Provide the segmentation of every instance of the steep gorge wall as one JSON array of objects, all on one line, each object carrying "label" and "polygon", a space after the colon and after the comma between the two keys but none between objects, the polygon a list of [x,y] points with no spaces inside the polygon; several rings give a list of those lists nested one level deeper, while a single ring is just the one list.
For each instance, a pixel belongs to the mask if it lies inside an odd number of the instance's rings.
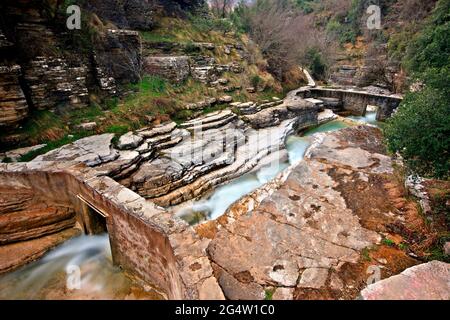
[{"label": "steep gorge wall", "polygon": [[13,147],[28,137],[15,134],[8,136],[7,132],[18,127],[34,110],[48,110],[60,112],[87,107],[90,103],[92,94],[102,99],[120,94],[121,85],[140,80],[141,69],[141,40],[138,32],[133,30],[148,30],[153,27],[155,17],[167,14],[167,8],[184,8],[179,1],[135,0],[79,1],[82,9],[82,30],[68,30],[66,26],[67,15],[60,1],[6,0],[0,4],[0,126],[2,130],[0,145],[4,148]]}]

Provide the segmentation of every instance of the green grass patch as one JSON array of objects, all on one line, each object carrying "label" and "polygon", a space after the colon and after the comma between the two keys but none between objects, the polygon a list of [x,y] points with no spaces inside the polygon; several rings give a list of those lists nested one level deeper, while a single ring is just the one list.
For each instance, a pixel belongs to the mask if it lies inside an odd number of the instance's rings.
[{"label": "green grass patch", "polygon": [[361,254],[364,259],[364,260],[369,261],[373,260],[370,257],[370,249],[368,248],[364,248],[361,253]]},{"label": "green grass patch", "polygon": [[271,288],[269,289],[265,289],[265,297],[264,299],[269,301],[272,300],[273,300],[273,296],[276,290],[275,288]]},{"label": "green grass patch", "polygon": [[145,76],[138,84],[134,84],[130,87],[140,93],[159,95],[166,92],[168,85],[167,81],[157,76]]},{"label": "green grass patch", "polygon": [[152,32],[146,31],[141,31],[140,34],[143,41],[148,42],[175,42],[176,40],[176,38],[174,36],[166,34],[164,35]]},{"label": "green grass patch", "polygon": [[127,125],[119,124],[115,124],[107,127],[105,130],[106,133],[112,133],[118,135],[122,135],[130,131],[130,127]]},{"label": "green grass patch", "polygon": [[79,124],[86,120],[90,121],[94,121],[98,117],[102,116],[103,112],[102,108],[98,105],[92,105],[86,108],[76,110],[71,112],[70,115],[71,122],[74,124]]},{"label": "green grass patch", "polygon": [[395,242],[392,240],[388,238],[383,238],[381,242],[382,242],[382,244],[392,247],[396,246]]}]

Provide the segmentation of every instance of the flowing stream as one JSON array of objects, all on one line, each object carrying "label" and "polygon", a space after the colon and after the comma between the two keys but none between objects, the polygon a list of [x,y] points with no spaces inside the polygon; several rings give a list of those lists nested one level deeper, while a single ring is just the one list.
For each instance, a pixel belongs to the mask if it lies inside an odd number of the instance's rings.
[{"label": "flowing stream", "polygon": [[[43,258],[28,265],[16,271],[0,276],[0,299],[162,299],[163,297],[151,288],[143,288],[139,286],[123,273],[120,269],[113,267],[108,234],[94,236],[81,236],[68,241],[46,254]],[[229,206],[242,197],[268,182],[289,165],[302,159],[311,142],[311,135],[317,133],[337,130],[350,126],[344,122],[335,120],[306,131],[302,136],[292,135],[287,138],[286,147],[289,158],[274,165],[264,166],[256,171],[247,174],[229,183],[219,187],[207,198],[189,204],[176,211],[183,219],[196,213],[201,213],[203,218],[189,222],[197,223],[206,219],[215,219],[223,214]],[[368,112],[365,117],[348,117],[361,122],[376,124],[376,112]],[[78,272],[80,276],[79,289],[68,287]]]},{"label": "flowing stream", "polygon": [[[285,161],[277,161],[256,171],[245,174],[241,177],[231,182],[216,188],[210,197],[180,206],[179,210],[176,210],[176,214],[187,221],[191,224],[195,224],[204,220],[213,220],[224,214],[227,208],[242,197],[260,187],[274,178],[283,170],[291,164],[295,163],[302,159],[311,142],[311,135],[320,132],[325,132],[338,130],[349,126],[344,121],[335,120],[311,129],[304,132],[302,136],[292,135],[287,138],[286,143],[286,147],[288,154],[288,159]],[[363,121],[364,116],[358,121]]]},{"label": "flowing stream", "polygon": [[118,268],[114,266],[113,267],[108,234],[92,236],[84,235],[70,240],[51,251],[41,259],[27,265],[19,270],[0,276],[0,299],[19,299],[24,300],[41,299],[138,299],[142,298],[153,299],[161,298],[156,293],[146,292],[138,286]]}]

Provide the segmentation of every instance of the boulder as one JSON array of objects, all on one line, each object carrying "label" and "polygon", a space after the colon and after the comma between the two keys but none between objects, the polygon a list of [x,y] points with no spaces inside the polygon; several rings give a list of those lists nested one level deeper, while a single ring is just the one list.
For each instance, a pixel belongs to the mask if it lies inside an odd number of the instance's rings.
[{"label": "boulder", "polygon": [[450,242],[446,242],[443,247],[443,251],[445,255],[449,255],[450,257]]},{"label": "boulder", "polygon": [[189,60],[187,56],[147,56],[144,60],[143,69],[146,74],[152,75],[156,75],[174,82],[176,83],[180,83],[187,79],[190,73]]},{"label": "boulder", "polygon": [[219,98],[219,103],[231,103],[233,101],[233,97],[231,96],[225,95],[227,96],[223,96]]},{"label": "boulder", "polygon": [[34,159],[32,162],[49,161],[77,161],[82,162],[89,166],[95,166],[118,158],[119,154],[116,150],[112,148],[112,139],[114,138],[114,134],[103,134],[101,135],[96,135],[78,140],[72,143],[51,151]]},{"label": "boulder", "polygon": [[407,269],[401,273],[370,285],[361,292],[361,298],[365,300],[450,300],[450,264],[438,261],[432,261],[427,263],[421,264]]},{"label": "boulder", "polygon": [[117,148],[121,150],[127,150],[131,149],[136,148],[140,145],[141,145],[144,139],[140,136],[135,134],[132,132],[128,132],[120,137],[119,140],[117,144]]},{"label": "boulder", "polygon": [[75,126],[75,129],[80,130],[90,131],[94,130],[97,126],[97,123],[95,122],[88,122],[86,123],[82,123],[78,125]]}]

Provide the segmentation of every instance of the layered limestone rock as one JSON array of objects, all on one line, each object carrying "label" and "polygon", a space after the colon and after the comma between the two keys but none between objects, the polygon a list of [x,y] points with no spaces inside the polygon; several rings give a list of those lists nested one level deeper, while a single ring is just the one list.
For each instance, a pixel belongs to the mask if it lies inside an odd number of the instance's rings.
[{"label": "layered limestone rock", "polygon": [[190,73],[189,60],[187,56],[149,56],[145,57],[143,67],[144,72],[151,75],[156,75],[177,83],[179,83],[187,79]]},{"label": "layered limestone rock", "polygon": [[23,92],[19,82],[19,77],[21,73],[21,69],[19,65],[15,65],[11,66],[0,66],[0,128],[13,128],[18,126],[22,120],[28,116],[29,108]]},{"label": "layered limestone rock", "polygon": [[85,4],[86,8],[92,12],[96,13],[101,19],[114,23],[117,27],[125,29],[150,30],[154,24],[154,17],[156,9],[155,1],[141,0],[127,0],[123,1],[113,0],[92,0]]},{"label": "layered limestone rock", "polygon": [[78,161],[87,164],[88,166],[92,166],[111,161],[119,157],[118,151],[112,148],[112,140],[115,134],[104,134],[100,135],[96,135],[81,139],[57,149],[51,151],[34,159],[33,162],[52,161]]},{"label": "layered limestone rock", "polygon": [[31,61],[24,71],[26,81],[30,91],[30,97],[34,107],[38,109],[53,109],[60,105],[68,105],[72,108],[81,108],[87,106],[88,102],[88,91],[86,86],[87,68],[84,66],[71,66],[62,58],[40,56]]},{"label": "layered limestone rock", "polygon": [[[235,203],[224,216],[212,223],[215,229],[205,234],[212,239],[208,251],[216,271],[216,275],[226,297],[232,299],[263,299],[267,289],[284,299],[339,298],[355,298],[360,288],[365,286],[366,274],[364,270],[368,267],[361,258],[362,251],[378,243],[391,224],[404,222],[404,218],[397,211],[382,186],[393,172],[391,160],[385,153],[379,130],[371,127],[361,126],[346,129],[328,134],[315,135],[315,141],[306,154],[306,159],[282,172],[275,180]],[[393,263],[415,264],[399,250],[399,259]],[[199,226],[197,230],[204,230],[211,222],[203,227]]]},{"label": "layered limestone rock", "polygon": [[161,206],[173,205],[202,196],[216,186],[236,178],[255,169],[267,156],[285,148],[286,137],[300,129],[317,124],[317,109],[296,96],[282,101],[277,101],[260,105],[261,111],[252,115],[255,122],[260,121],[256,130],[231,110],[218,111],[183,123],[178,126],[174,123],[169,123],[128,133],[118,138],[116,147],[112,145],[112,135],[106,134],[82,139],[38,157],[33,162],[48,161],[81,161],[94,168],[97,172],[112,177],[142,196]]},{"label": "layered limestone rock", "polygon": [[54,204],[45,203],[44,199],[38,198],[33,190],[18,185],[17,187],[0,187],[0,273],[10,271],[38,258],[51,248],[58,244],[79,233],[74,228],[76,222],[74,209]]},{"label": "layered limestone rock", "polygon": [[297,126],[300,128],[305,128],[317,124],[317,118],[318,108],[312,103],[298,97],[293,97],[289,99],[285,99],[283,103],[274,107],[264,109],[256,113],[244,116],[243,120],[248,123],[254,128],[257,129],[264,128],[280,124],[284,120],[293,118],[297,118]]},{"label": "layered limestone rock", "polygon": [[124,84],[129,83],[134,83],[139,81],[141,77],[142,64],[141,39],[138,32],[127,30],[118,30],[110,29],[103,35],[101,41],[96,42],[94,51],[95,51],[94,59],[97,71],[97,79],[102,89],[110,92],[114,92],[116,83]]},{"label": "layered limestone rock", "polygon": [[286,120],[275,126],[259,130],[254,130],[245,125],[232,111],[222,111],[180,125],[193,133],[186,135],[182,142],[173,147],[160,151],[159,157],[141,166],[137,172],[130,179],[129,186],[143,196],[162,206],[175,205],[187,200],[199,197],[217,185],[234,179],[255,168],[261,160],[270,154],[284,148],[284,143],[287,136],[294,132],[296,118]]}]

